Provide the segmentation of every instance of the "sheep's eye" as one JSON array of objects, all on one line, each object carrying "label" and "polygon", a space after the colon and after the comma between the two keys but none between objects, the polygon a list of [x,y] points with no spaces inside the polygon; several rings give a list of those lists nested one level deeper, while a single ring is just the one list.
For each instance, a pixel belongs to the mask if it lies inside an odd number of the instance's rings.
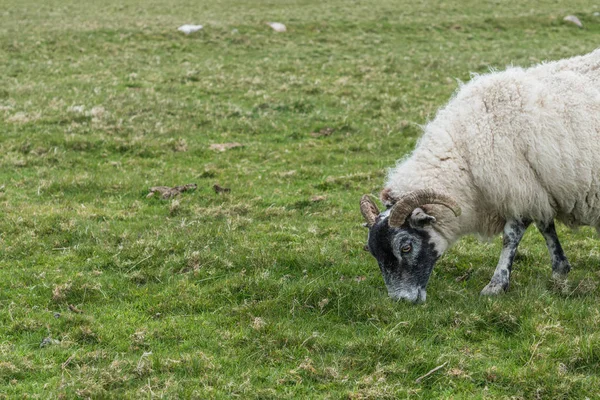
[{"label": "sheep's eye", "polygon": [[401,252],[404,253],[408,253],[412,250],[412,246],[410,245],[405,245],[401,247]]}]

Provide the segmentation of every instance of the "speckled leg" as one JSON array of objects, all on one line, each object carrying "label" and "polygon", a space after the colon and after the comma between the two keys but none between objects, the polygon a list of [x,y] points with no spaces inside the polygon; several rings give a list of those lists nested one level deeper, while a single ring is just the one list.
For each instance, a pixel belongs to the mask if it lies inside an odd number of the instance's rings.
[{"label": "speckled leg", "polygon": [[556,233],[554,221],[543,223],[538,221],[536,225],[543,236],[545,240],[551,257],[552,265],[552,275],[554,279],[564,280],[571,268],[570,264],[565,255]]},{"label": "speckled leg", "polygon": [[517,248],[530,222],[529,221],[509,220],[505,225],[503,233],[503,246],[499,260],[493,276],[487,286],[481,291],[481,295],[496,295],[505,292],[508,288],[513,261],[516,253]]}]

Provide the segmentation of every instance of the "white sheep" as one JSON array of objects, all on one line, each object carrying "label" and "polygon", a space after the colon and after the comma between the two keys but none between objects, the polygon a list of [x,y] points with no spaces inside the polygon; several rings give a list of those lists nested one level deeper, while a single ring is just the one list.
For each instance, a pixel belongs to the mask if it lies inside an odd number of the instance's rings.
[{"label": "white sheep", "polygon": [[563,279],[571,268],[555,233],[554,218],[572,227],[586,225],[600,229],[600,48],[590,54],[538,65],[527,69],[512,67],[504,71],[477,76],[459,89],[451,100],[424,129],[424,133],[413,153],[390,171],[381,198],[388,209],[381,214],[368,195],[361,198],[361,210],[369,228],[368,247],[379,263],[390,297],[416,301],[425,301],[427,283],[435,262],[450,245],[463,235],[473,233],[489,237],[504,231],[503,249],[492,279],[482,292],[485,296],[507,291],[515,251],[528,225],[534,221],[545,239],[551,254],[553,277]]}]

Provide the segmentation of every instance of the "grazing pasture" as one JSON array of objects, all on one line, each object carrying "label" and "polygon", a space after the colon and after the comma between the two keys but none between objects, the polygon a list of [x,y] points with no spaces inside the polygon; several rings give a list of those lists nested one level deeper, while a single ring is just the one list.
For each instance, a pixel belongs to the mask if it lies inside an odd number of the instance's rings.
[{"label": "grazing pasture", "polygon": [[[504,398],[592,398],[600,391],[600,242],[594,230],[557,228],[573,269],[566,285],[550,282],[551,267],[543,237],[530,227],[519,249],[508,294],[493,299],[478,296],[493,273],[501,246],[500,237],[487,243],[464,237],[438,263],[429,283],[426,305],[391,302],[374,259],[363,248],[367,236],[357,202],[363,193],[379,193],[387,169],[413,149],[424,124],[470,74],[587,53],[600,46],[600,6],[581,0],[568,2],[390,1],[142,1],[4,0],[0,8],[0,398]],[[198,185],[165,200],[160,191],[147,198],[150,187],[193,184]],[[183,24],[203,24],[202,30],[186,35],[176,29]],[[287,32],[275,32],[266,22],[285,23]],[[584,28],[562,19],[571,14],[578,17]]]}]

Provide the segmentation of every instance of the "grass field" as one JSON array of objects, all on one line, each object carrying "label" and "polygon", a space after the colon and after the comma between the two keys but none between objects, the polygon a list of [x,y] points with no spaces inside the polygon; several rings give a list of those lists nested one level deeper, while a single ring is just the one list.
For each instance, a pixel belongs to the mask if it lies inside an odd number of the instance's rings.
[{"label": "grass field", "polygon": [[[389,301],[376,261],[362,249],[367,235],[357,206],[361,194],[379,192],[387,169],[414,147],[424,124],[470,74],[512,64],[525,66],[588,52],[600,45],[600,7],[585,1],[490,2],[449,0],[444,2],[342,1],[143,1],[3,0],[0,15],[0,398],[524,398],[595,398],[600,392],[600,254],[597,235],[587,228],[574,232],[558,227],[573,268],[568,286],[556,287],[550,281],[550,262],[542,236],[530,228],[521,246],[509,292],[500,298],[479,298],[479,292],[490,279],[500,251],[500,239],[486,244],[464,237],[440,260],[430,280],[427,304],[417,306]],[[170,200],[146,197],[150,186],[196,183],[199,188]],[[175,29],[183,23],[204,23],[204,29],[187,37]],[[285,22],[287,33],[272,32],[265,21]],[[584,30],[561,20],[568,13],[580,17]],[[243,145],[220,152],[209,147],[226,142]],[[229,193],[215,194],[214,183],[232,189]],[[444,366],[416,383],[418,378],[440,365]]]}]

